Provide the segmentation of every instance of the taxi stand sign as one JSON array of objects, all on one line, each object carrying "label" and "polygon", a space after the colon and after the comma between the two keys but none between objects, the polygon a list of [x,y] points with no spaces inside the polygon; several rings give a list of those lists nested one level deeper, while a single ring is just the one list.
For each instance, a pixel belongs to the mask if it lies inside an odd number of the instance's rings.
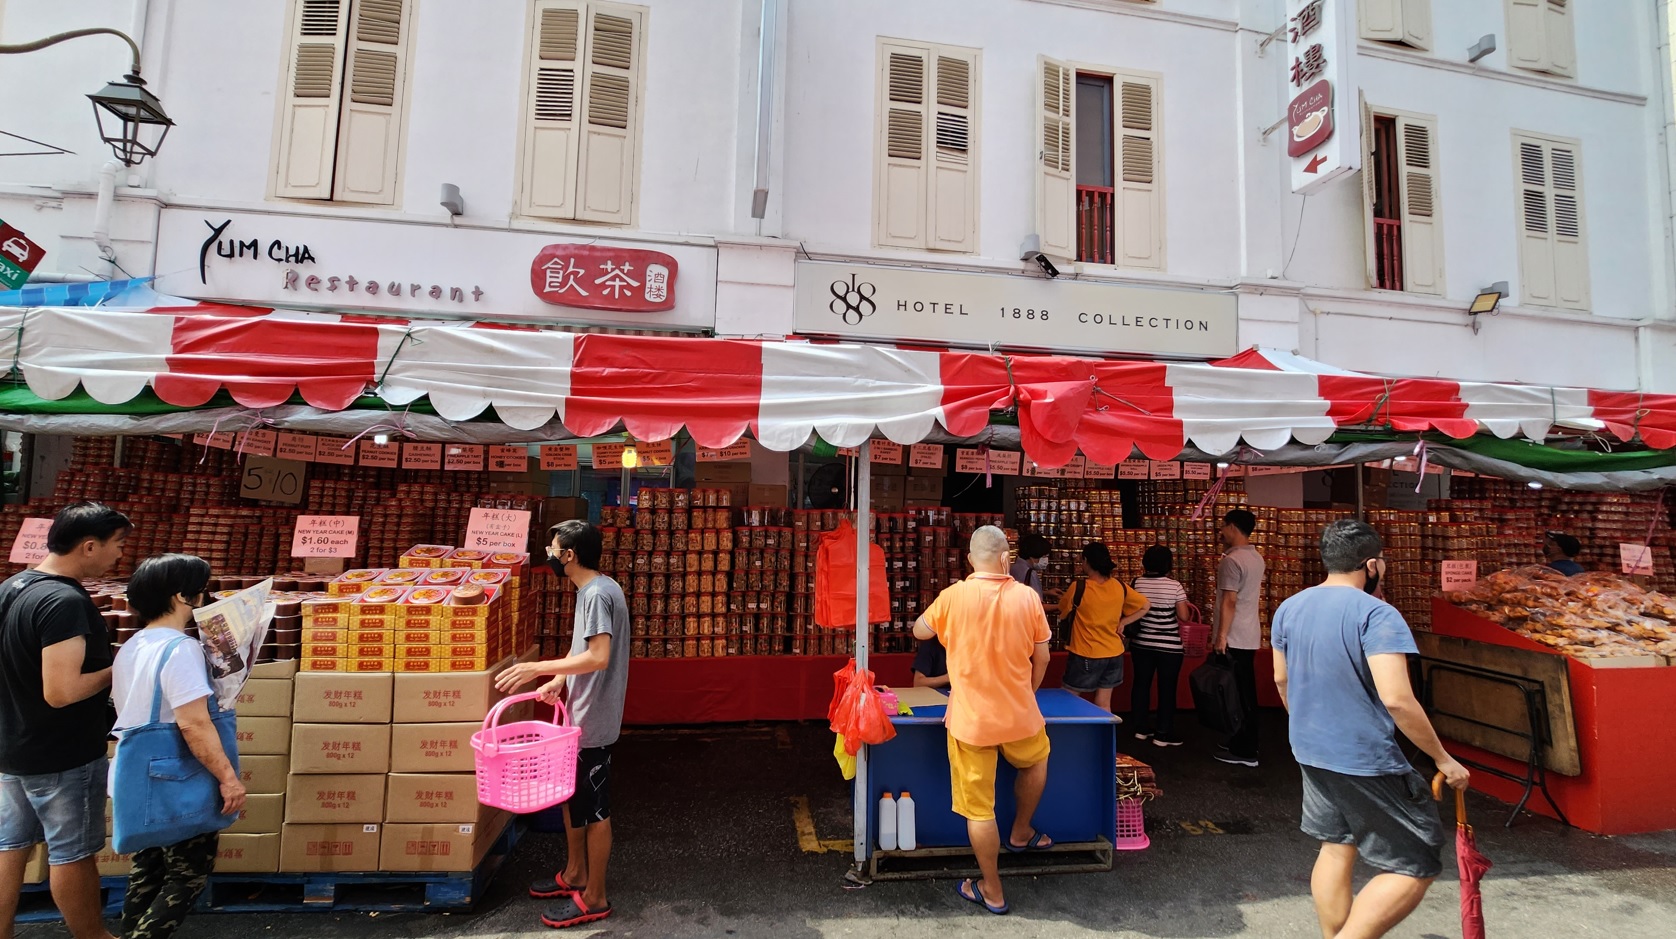
[{"label": "taxi stand sign", "polygon": [[1349,0],[1286,0],[1288,19],[1283,27],[1287,40],[1286,89],[1289,100],[1285,120],[1292,192],[1303,195],[1314,193],[1326,184],[1360,168],[1360,109],[1356,90],[1351,80],[1351,65],[1356,49],[1356,13]]},{"label": "taxi stand sign", "polygon": [[0,219],[0,289],[12,290],[21,288],[44,257],[45,251],[41,246],[31,241],[19,230]]}]

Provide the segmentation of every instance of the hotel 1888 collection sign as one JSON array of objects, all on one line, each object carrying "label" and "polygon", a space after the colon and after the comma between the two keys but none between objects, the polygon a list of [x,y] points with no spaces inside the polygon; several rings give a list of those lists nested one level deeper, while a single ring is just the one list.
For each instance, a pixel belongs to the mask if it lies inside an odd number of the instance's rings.
[{"label": "hotel 1888 collection sign", "polygon": [[1141,287],[1031,276],[916,270],[830,262],[804,261],[797,263],[795,321],[799,334],[855,338],[922,340],[974,347],[999,346],[1193,358],[1223,357],[1237,353],[1237,298],[1227,293]]}]

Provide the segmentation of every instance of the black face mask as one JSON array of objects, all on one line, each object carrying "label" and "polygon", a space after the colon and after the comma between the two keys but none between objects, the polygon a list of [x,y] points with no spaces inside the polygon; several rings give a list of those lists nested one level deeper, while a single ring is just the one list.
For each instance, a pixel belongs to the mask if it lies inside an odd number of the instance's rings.
[{"label": "black face mask", "polygon": [[1365,593],[1369,595],[1376,595],[1380,584],[1381,575],[1374,570],[1366,570],[1366,581],[1363,588]]},{"label": "black face mask", "polygon": [[547,566],[555,575],[561,578],[566,577],[566,563],[553,556],[549,556],[547,560]]}]

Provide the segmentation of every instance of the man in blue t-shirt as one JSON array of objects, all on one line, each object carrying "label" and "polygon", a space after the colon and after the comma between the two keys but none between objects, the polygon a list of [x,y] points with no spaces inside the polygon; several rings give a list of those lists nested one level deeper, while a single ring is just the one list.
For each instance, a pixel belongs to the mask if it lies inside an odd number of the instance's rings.
[{"label": "man in blue t-shirt", "polygon": [[[1407,656],[1418,651],[1408,626],[1396,609],[1374,596],[1386,569],[1379,535],[1363,521],[1343,520],[1330,524],[1321,535],[1321,555],[1329,575],[1322,584],[1287,599],[1275,613],[1272,628],[1275,680],[1290,714],[1290,742],[1303,776],[1302,831],[1323,843],[1312,875],[1312,891],[1324,936],[1381,937],[1410,914],[1440,872],[1445,833],[1427,783],[1410,765],[1395,742],[1397,729],[1433,758],[1451,788],[1466,789],[1469,772],[1446,752],[1410,687]],[[1353,896],[1352,875],[1357,856],[1383,872]]]}]

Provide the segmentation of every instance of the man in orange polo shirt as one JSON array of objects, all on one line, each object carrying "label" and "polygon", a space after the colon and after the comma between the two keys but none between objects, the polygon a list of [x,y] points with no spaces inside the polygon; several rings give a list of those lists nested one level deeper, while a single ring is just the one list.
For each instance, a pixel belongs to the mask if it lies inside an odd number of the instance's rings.
[{"label": "man in orange polo shirt", "polygon": [[1053,845],[1051,839],[1033,828],[1033,817],[1045,787],[1050,746],[1044,720],[1035,697],[1048,669],[1050,632],[1040,595],[1008,574],[1006,534],[999,528],[987,525],[973,533],[968,555],[975,574],[943,591],[915,624],[914,633],[920,640],[938,639],[946,648],[951,691],[946,716],[953,811],[967,819],[970,842],[983,875],[980,881],[963,880],[957,888],[962,897],[1000,915],[1009,911],[998,874],[998,858],[1002,842],[995,816],[995,783],[998,754],[1019,771],[1015,788],[1017,812],[1005,844],[1009,851],[1045,850]]}]

